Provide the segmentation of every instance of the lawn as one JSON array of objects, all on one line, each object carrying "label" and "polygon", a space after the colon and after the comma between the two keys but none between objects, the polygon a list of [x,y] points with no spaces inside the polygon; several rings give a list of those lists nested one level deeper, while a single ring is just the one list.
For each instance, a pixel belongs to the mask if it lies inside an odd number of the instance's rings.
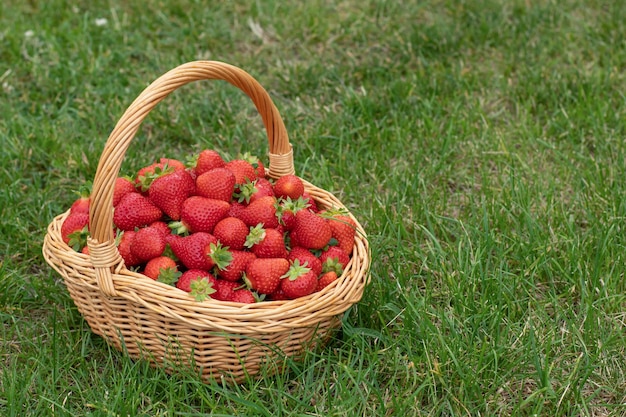
[{"label": "lawn", "polygon": [[[594,0],[486,0],[247,2],[156,1],[7,1],[0,4],[0,323],[0,416],[226,416],[621,416],[626,414],[626,285],[624,281],[626,201],[626,9],[617,2]],[[336,195],[364,225],[372,250],[371,281],[361,301],[345,314],[342,331],[281,374],[241,383],[206,382],[185,373],[174,376],[127,358],[91,332],[74,305],[61,279],[44,261],[41,248],[47,225],[76,199],[75,190],[93,178],[105,140],[128,105],[152,80],[181,63],[204,59],[224,61],[245,69],[268,90],[284,119],[292,143],[297,174]],[[208,147],[230,155],[249,150],[265,157],[268,147],[261,121],[247,97],[225,82],[204,82],[179,89],[149,115],[126,155],[122,170],[129,173],[159,156],[181,157]]]}]

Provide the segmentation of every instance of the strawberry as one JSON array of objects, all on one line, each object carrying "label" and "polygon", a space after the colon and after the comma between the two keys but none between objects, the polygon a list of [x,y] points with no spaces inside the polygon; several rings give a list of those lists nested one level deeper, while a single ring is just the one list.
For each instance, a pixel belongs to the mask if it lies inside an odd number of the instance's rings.
[{"label": "strawberry", "polygon": [[273,186],[270,181],[265,178],[259,178],[253,181],[246,180],[246,182],[238,186],[236,191],[233,196],[235,200],[241,203],[248,204],[256,200],[266,196],[274,196]]},{"label": "strawberry", "polygon": [[122,230],[133,230],[151,223],[162,218],[162,211],[147,198],[139,193],[128,193],[120,201],[115,208],[113,216],[113,221],[116,227]]},{"label": "strawberry", "polygon": [[273,293],[269,295],[269,300],[274,301],[289,300],[289,299],[280,286],[279,286]]},{"label": "strawberry", "polygon": [[232,299],[233,292],[245,286],[241,281],[230,281],[223,279],[218,278],[215,283],[215,287],[216,292],[211,296],[215,299],[223,301],[228,301]]},{"label": "strawberry", "polygon": [[145,192],[149,189],[151,184],[153,180],[159,177],[168,173],[174,172],[174,168],[163,163],[155,162],[138,170],[137,174],[135,176],[134,182],[137,188],[143,192]]},{"label": "strawberry", "polygon": [[208,198],[230,202],[233,196],[235,189],[235,175],[229,170],[225,168],[216,168],[203,173],[197,177],[196,181],[197,195]]},{"label": "strawberry", "polygon": [[232,201],[229,209],[228,216],[231,217],[241,218],[241,215],[246,207],[245,205],[236,201]]},{"label": "strawberry", "polygon": [[261,224],[251,228],[246,240],[245,247],[250,248],[255,255],[260,258],[287,258],[288,254],[285,245],[283,235],[276,229],[264,229]]},{"label": "strawberry", "polygon": [[298,260],[300,264],[309,267],[318,277],[322,272],[322,263],[319,258],[315,256],[312,252],[305,248],[298,246],[292,248],[288,255],[287,259],[292,262]]},{"label": "strawberry", "polygon": [[115,182],[114,186],[113,195],[113,207],[116,207],[121,200],[126,194],[130,193],[134,193],[138,192],[132,180],[127,177],[118,177]]},{"label": "strawberry", "polygon": [[316,202],[309,193],[305,191],[302,196],[310,211],[316,212],[316,213],[320,211],[320,210]]},{"label": "strawberry", "polygon": [[174,285],[182,274],[178,271],[178,267],[176,263],[172,258],[165,256],[160,256],[155,258],[150,259],[145,266],[143,274],[154,280],[170,285]]},{"label": "strawberry", "polygon": [[236,184],[241,184],[245,183],[246,179],[250,181],[254,181],[257,177],[256,171],[254,167],[248,162],[244,160],[240,159],[235,159],[226,163],[225,168],[231,171],[235,176],[236,180]]},{"label": "strawberry", "polygon": [[187,269],[195,269],[210,270],[214,265],[214,261],[206,254],[209,252],[211,243],[216,244],[217,240],[214,236],[208,233],[200,232],[186,236],[172,239],[168,242],[171,249],[174,254]]},{"label": "strawberry", "polygon": [[342,274],[350,259],[349,255],[341,248],[337,246],[330,246],[329,248],[321,253],[319,258],[322,263],[323,267],[323,272],[334,271],[339,275]]},{"label": "strawberry", "polygon": [[262,223],[265,228],[276,228],[278,225],[278,219],[276,215],[277,207],[276,209],[277,202],[275,197],[270,196],[266,196],[252,202],[245,208],[239,216],[248,226],[252,227]]},{"label": "strawberry", "polygon": [[252,291],[247,289],[244,288],[233,291],[230,297],[227,301],[248,304],[256,303],[257,300]]},{"label": "strawberry", "polygon": [[76,251],[80,251],[86,243],[86,239],[89,233],[88,231],[89,227],[89,213],[80,212],[71,213],[66,217],[61,226],[61,234],[62,240]]},{"label": "strawberry", "polygon": [[282,198],[286,198],[288,197],[294,200],[301,198],[304,192],[304,183],[298,176],[291,174],[279,178],[274,184],[274,193],[277,197]]},{"label": "strawberry", "polygon": [[219,221],[228,216],[230,204],[222,200],[217,200],[199,196],[192,196],[185,200],[182,206],[181,217],[180,222],[170,226],[180,233],[188,232],[191,233],[201,232],[212,233],[215,226]]},{"label": "strawberry", "polygon": [[182,206],[185,200],[195,192],[195,185],[192,177],[187,170],[178,170],[159,177],[153,180],[148,190],[148,196],[155,206],[159,207],[167,216],[173,220],[179,220],[181,216]]},{"label": "strawberry", "polygon": [[223,168],[226,164],[222,157],[221,157],[219,153],[213,150],[206,149],[200,152],[197,156],[194,167],[195,171],[198,176],[215,168]]},{"label": "strawberry", "polygon": [[249,228],[241,219],[234,217],[225,217],[216,224],[213,231],[213,235],[225,246],[227,246],[232,250],[242,250],[249,232]]},{"label": "strawberry", "polygon": [[327,218],[332,231],[332,237],[338,242],[337,245],[347,253],[351,254],[355,243],[356,227],[356,222],[349,216],[345,210],[330,210],[322,212],[323,217]]},{"label": "strawberry", "polygon": [[118,251],[124,261],[126,267],[129,268],[139,265],[141,262],[132,253],[130,249],[131,244],[134,239],[136,232],[133,230],[127,230],[129,231],[124,231],[116,237],[116,242]]},{"label": "strawberry", "polygon": [[142,263],[146,262],[153,258],[159,257],[165,249],[166,243],[165,237],[160,230],[150,227],[145,227],[137,230],[130,246],[131,254]]},{"label": "strawberry", "polygon": [[286,296],[290,299],[294,299],[308,295],[314,292],[318,283],[316,274],[309,268],[300,264],[299,260],[296,259],[291,265],[288,270],[283,276],[280,283],[280,287]]},{"label": "strawberry", "polygon": [[148,227],[154,228],[158,230],[159,230],[166,239],[167,241],[168,236],[171,235],[171,230],[168,225],[168,224],[163,221],[159,220],[149,224]]},{"label": "strawberry", "polygon": [[260,159],[256,156],[247,152],[239,156],[238,159],[242,159],[250,163],[254,167],[257,178],[265,178],[266,174],[264,165]]},{"label": "strawberry", "polygon": [[334,271],[329,271],[320,276],[318,280],[316,290],[314,291],[320,291],[324,288],[331,284],[332,282],[336,281],[338,277],[336,272]]},{"label": "strawberry", "polygon": [[283,258],[258,258],[251,261],[247,266],[244,279],[248,285],[250,289],[254,290],[260,294],[271,294],[279,287],[281,278],[289,269],[289,262]]},{"label": "strawberry", "polygon": [[236,250],[230,250],[231,260],[226,265],[218,266],[217,275],[221,278],[228,281],[240,281],[248,265],[252,260],[256,259],[256,255],[252,252]]},{"label": "strawberry", "polygon": [[308,210],[301,210],[297,212],[295,224],[293,231],[297,236],[298,244],[308,249],[322,249],[327,245],[332,237],[332,231],[327,221],[318,215]]},{"label": "strawberry", "polygon": [[168,158],[161,158],[160,157],[159,162],[163,167],[167,166],[172,168],[176,171],[181,171],[186,170],[186,165],[181,161],[176,159]]},{"label": "strawberry", "polygon": [[188,293],[196,299],[196,301],[204,301],[209,296],[215,293],[216,279],[213,275],[206,271],[202,270],[191,269],[186,271],[181,275],[176,284],[176,287]]},{"label": "strawberry", "polygon": [[75,213],[80,212],[85,213],[89,213],[90,201],[91,184],[86,184],[80,188],[80,189],[77,193],[78,197],[73,203],[70,208],[70,213]]}]

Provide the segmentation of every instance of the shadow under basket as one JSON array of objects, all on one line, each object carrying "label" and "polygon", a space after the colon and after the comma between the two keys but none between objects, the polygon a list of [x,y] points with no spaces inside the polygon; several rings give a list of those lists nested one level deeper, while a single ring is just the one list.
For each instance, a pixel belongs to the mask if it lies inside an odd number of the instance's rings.
[{"label": "shadow under basket", "polygon": [[[115,246],[112,202],[114,185],[127,149],[144,119],[161,100],[181,86],[199,80],[225,80],[249,96],[263,120],[269,143],[269,158],[268,177],[275,179],[295,173],[292,149],[284,124],[278,111],[263,87],[246,72],[231,65],[215,61],[194,61],[174,68],[150,84],[135,100],[125,112],[110,135],[102,152],[94,179],[91,197],[89,255],[76,252],[62,241],[61,227],[70,210],[55,217],[48,227],[43,246],[43,257],[62,277],[72,299],[94,333],[104,337],[107,342],[135,359],[145,359],[171,373],[182,367],[195,369],[205,379],[226,377],[237,381],[268,374],[281,367],[286,357],[294,357],[324,343],[332,331],[341,327],[341,314],[360,300],[370,279],[369,268],[371,256],[366,234],[357,219],[348,212],[357,225],[355,244],[349,263],[340,277],[328,287],[311,295],[293,300],[260,302],[252,304],[243,304],[210,299],[198,302],[184,292],[127,269]],[[346,208],[334,195],[304,180],[306,190],[321,208]]]}]

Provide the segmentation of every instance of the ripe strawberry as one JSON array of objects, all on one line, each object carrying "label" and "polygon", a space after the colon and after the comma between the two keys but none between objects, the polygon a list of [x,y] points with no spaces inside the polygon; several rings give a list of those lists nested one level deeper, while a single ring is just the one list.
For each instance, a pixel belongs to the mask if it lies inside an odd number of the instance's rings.
[{"label": "ripe strawberry", "polygon": [[173,220],[179,220],[181,215],[182,205],[187,198],[195,193],[195,185],[193,179],[187,170],[178,170],[159,177],[153,180],[148,190],[148,196],[151,201],[164,212],[167,216]]},{"label": "ripe strawberry", "polygon": [[286,296],[291,299],[302,297],[310,294],[314,292],[318,284],[317,277],[311,269],[300,264],[298,260],[295,260],[291,265],[287,273],[281,278],[280,287]]},{"label": "ripe strawberry", "polygon": [[246,207],[245,205],[236,201],[232,201],[231,204],[228,214],[229,217],[233,217],[240,218],[241,220],[241,215]]},{"label": "ripe strawberry", "polygon": [[188,293],[196,299],[196,301],[204,301],[209,296],[215,293],[216,278],[207,271],[191,269],[186,271],[181,275],[176,284],[176,287]]},{"label": "ripe strawberry", "polygon": [[233,172],[235,176],[236,180],[236,184],[241,184],[245,183],[246,179],[250,181],[254,181],[257,177],[255,169],[250,163],[244,160],[240,159],[235,159],[226,163],[225,168]]},{"label": "ripe strawberry", "polygon": [[198,176],[215,168],[223,168],[226,164],[222,157],[221,157],[219,153],[213,150],[206,149],[200,152],[197,157],[195,163],[195,171]]},{"label": "ripe strawberry", "polygon": [[153,258],[148,261],[144,269],[143,274],[154,280],[170,285],[174,285],[182,274],[178,271],[178,267],[176,263],[172,258],[165,256],[158,256],[160,257]]},{"label": "ripe strawberry", "polygon": [[230,297],[227,301],[248,304],[256,303],[257,301],[252,291],[244,288],[234,290]]},{"label": "ripe strawberry", "polygon": [[274,301],[289,300],[289,299],[280,286],[279,286],[273,293],[269,295],[269,300]]},{"label": "ripe strawberry", "polygon": [[329,271],[325,273],[318,279],[316,290],[314,291],[320,291],[324,288],[331,284],[332,282],[336,281],[338,277],[336,272],[334,271]]},{"label": "ripe strawberry", "polygon": [[322,263],[320,259],[307,249],[299,246],[297,246],[292,248],[289,254],[287,259],[292,263],[296,260],[298,260],[300,264],[309,267],[318,277],[322,272]]},{"label": "ripe strawberry", "polygon": [[137,230],[134,238],[130,246],[130,251],[141,263],[146,262],[153,258],[159,257],[165,249],[166,243],[165,236],[157,228],[145,227]]},{"label": "ripe strawberry", "polygon": [[277,202],[275,197],[267,196],[268,197],[263,197],[249,204],[242,212],[239,216],[248,226],[252,227],[262,223],[265,228],[276,228],[278,225],[278,219],[276,215],[277,208],[276,207]]},{"label": "ripe strawberry", "polygon": [[63,222],[61,228],[61,236],[64,242],[77,251],[80,251],[86,243],[86,239],[89,233],[88,231],[89,227],[89,213],[80,212],[70,213]]},{"label": "ripe strawberry", "polygon": [[277,180],[274,185],[274,192],[277,197],[282,198],[286,198],[288,197],[294,200],[301,198],[304,192],[304,183],[298,176],[294,175],[285,175]]},{"label": "ripe strawberry", "polygon": [[167,241],[168,236],[171,235],[171,230],[168,225],[168,224],[163,221],[159,220],[149,224],[148,227],[154,228],[158,230],[159,230],[166,239]]},{"label": "ripe strawberry", "polygon": [[137,193],[138,191],[135,186],[132,180],[127,177],[118,177],[115,182],[114,186],[113,195],[113,207],[116,207],[121,200],[126,194],[131,193]]},{"label": "ripe strawberry", "polygon": [[211,244],[217,244],[217,239],[209,233],[199,232],[187,236],[171,239],[169,243],[171,249],[174,254],[187,269],[195,269],[210,270],[214,265],[214,261],[206,254],[209,252]]},{"label": "ripe strawberry", "polygon": [[235,175],[229,170],[225,168],[216,168],[203,173],[197,177],[196,181],[197,195],[208,198],[230,202],[232,199],[235,188]]},{"label": "ripe strawberry", "polygon": [[238,159],[242,159],[250,163],[254,167],[257,178],[265,178],[266,172],[265,174],[265,169],[264,165],[260,159],[256,156],[247,152],[239,156]]},{"label": "ripe strawberry", "polygon": [[159,177],[168,173],[174,172],[174,168],[163,163],[155,162],[147,166],[140,168],[135,176],[134,182],[137,188],[143,192],[145,192],[149,189],[151,184],[153,180]]},{"label": "ripe strawberry", "polygon": [[212,233],[215,226],[219,221],[228,216],[230,204],[222,200],[217,200],[199,196],[191,196],[183,202],[180,221],[175,230],[179,232],[187,232],[192,233],[201,232]]},{"label": "ripe strawberry", "polygon": [[168,158],[160,158],[159,160],[159,164],[161,164],[163,168],[164,167],[170,167],[174,169],[175,171],[179,171],[186,170],[186,165],[181,161],[176,159]]},{"label": "ripe strawberry", "polygon": [[144,226],[158,220],[162,217],[162,211],[147,198],[139,193],[128,193],[120,201],[115,208],[113,216],[113,221],[116,227],[122,230],[133,230]]},{"label": "ripe strawberry", "polygon": [[338,242],[337,245],[347,253],[351,254],[355,243],[356,227],[355,221],[349,216],[345,210],[330,210],[322,212],[322,216],[327,218],[332,231],[332,237]]},{"label": "ripe strawberry", "polygon": [[247,266],[244,278],[250,289],[254,290],[260,294],[271,294],[279,287],[281,278],[289,269],[289,262],[283,258],[258,258],[251,261]]},{"label": "ripe strawberry", "polygon": [[222,279],[217,278],[215,283],[215,287],[216,292],[211,296],[215,299],[223,301],[228,301],[232,299],[233,292],[246,286],[240,281],[229,281]]},{"label": "ripe strawberry", "polygon": [[260,258],[287,258],[288,254],[285,245],[283,235],[276,229],[271,228],[267,229],[263,228],[261,224],[251,228],[246,240],[245,247],[250,248],[255,255]]},{"label": "ripe strawberry", "polygon": [[73,203],[70,208],[70,213],[75,213],[80,212],[89,214],[90,200],[91,184],[87,184],[82,186],[78,192],[78,197]]},{"label": "ripe strawberry", "polygon": [[302,196],[310,211],[312,211],[316,213],[320,211],[320,210],[316,202],[309,193],[305,191]]},{"label": "ripe strawberry", "polygon": [[218,266],[217,275],[221,278],[228,281],[240,281],[248,265],[252,260],[256,259],[256,255],[252,252],[236,250],[230,250],[231,260],[226,265]]},{"label": "ripe strawberry", "polygon": [[319,258],[322,263],[323,268],[323,272],[334,271],[339,275],[342,274],[350,259],[349,255],[342,249],[337,246],[330,246],[329,248],[321,253]]},{"label": "ripe strawberry", "polygon": [[242,250],[249,232],[249,228],[241,219],[234,217],[225,217],[216,224],[213,231],[213,235],[225,246],[227,246],[232,250]]},{"label": "ripe strawberry", "polygon": [[140,260],[135,257],[132,253],[130,247],[135,236],[136,232],[133,230],[127,230],[129,231],[124,231],[116,237],[116,242],[118,251],[124,261],[126,267],[130,268],[134,266],[140,265]]},{"label": "ripe strawberry", "polygon": [[297,233],[297,238],[299,245],[309,249],[322,249],[327,245],[332,237],[332,231],[327,221],[318,215],[308,210],[300,210],[296,215],[296,220],[293,232]]}]

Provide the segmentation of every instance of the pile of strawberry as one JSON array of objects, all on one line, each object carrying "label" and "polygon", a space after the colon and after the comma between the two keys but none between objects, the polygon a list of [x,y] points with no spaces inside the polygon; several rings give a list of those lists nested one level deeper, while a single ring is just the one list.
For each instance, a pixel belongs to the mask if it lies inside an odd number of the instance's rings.
[{"label": "pile of strawberry", "polygon": [[[345,210],[321,209],[305,190],[302,180],[294,175],[286,175],[275,181],[267,178],[263,163],[256,157],[246,154],[227,161],[216,150],[202,150],[188,165],[176,159],[164,158],[140,169],[133,177],[117,177],[113,195],[113,219],[118,250],[128,268],[187,292],[200,302],[208,297],[218,300],[250,303],[266,300],[294,299],[319,291],[337,279],[350,260],[355,240],[355,224]],[[85,190],[73,204],[61,230],[63,240],[76,251],[88,253],[86,242],[89,231],[89,190]]]}]

